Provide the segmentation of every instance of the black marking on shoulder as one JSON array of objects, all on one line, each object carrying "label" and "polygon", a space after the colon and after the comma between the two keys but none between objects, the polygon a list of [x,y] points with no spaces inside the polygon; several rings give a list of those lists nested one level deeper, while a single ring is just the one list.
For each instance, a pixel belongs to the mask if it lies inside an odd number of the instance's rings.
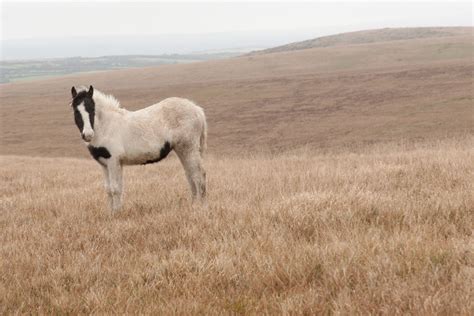
[{"label": "black marking on shoulder", "polygon": [[90,153],[95,160],[102,164],[99,159],[99,158],[103,158],[107,159],[111,157],[111,155],[109,151],[108,151],[106,147],[96,147],[89,145],[88,148]]},{"label": "black marking on shoulder", "polygon": [[167,157],[167,156],[172,150],[172,148],[169,142],[167,140],[160,151],[160,155],[158,158],[146,161],[143,165],[148,164],[159,162],[161,160]]}]

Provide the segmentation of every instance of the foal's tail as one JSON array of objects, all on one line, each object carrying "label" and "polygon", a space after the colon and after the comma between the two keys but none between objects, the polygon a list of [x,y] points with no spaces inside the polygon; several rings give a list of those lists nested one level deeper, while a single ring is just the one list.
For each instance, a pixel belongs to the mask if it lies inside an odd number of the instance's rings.
[{"label": "foal's tail", "polygon": [[203,126],[200,137],[200,150],[201,156],[203,156],[205,149],[206,151],[207,145],[207,124],[205,116],[204,117]]}]

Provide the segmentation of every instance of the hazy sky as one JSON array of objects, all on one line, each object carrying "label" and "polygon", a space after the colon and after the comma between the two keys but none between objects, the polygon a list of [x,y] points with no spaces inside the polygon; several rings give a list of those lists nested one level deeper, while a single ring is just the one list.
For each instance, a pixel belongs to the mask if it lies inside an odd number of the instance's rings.
[{"label": "hazy sky", "polygon": [[208,2],[194,3],[138,2],[71,2],[67,3],[51,2],[2,2],[2,39],[53,38],[80,36],[173,34],[188,34],[235,31],[296,30],[314,30],[327,27],[339,27],[344,30],[348,28],[355,30],[360,29],[397,26],[437,26],[472,25],[472,2],[445,1],[441,2],[419,2],[407,1],[385,2],[317,2],[305,3],[289,2],[283,3],[259,2]]}]

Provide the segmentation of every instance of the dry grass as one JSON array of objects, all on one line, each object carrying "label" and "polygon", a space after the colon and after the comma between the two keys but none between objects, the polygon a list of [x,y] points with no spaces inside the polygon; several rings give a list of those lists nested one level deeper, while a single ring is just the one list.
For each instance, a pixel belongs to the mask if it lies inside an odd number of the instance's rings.
[{"label": "dry grass", "polygon": [[474,314],[473,271],[473,137],[414,145],[385,145],[355,152],[318,154],[310,151],[277,156],[259,156],[244,158],[209,157],[206,162],[209,176],[209,209],[190,208],[183,172],[174,157],[157,165],[127,168],[125,210],[113,217],[108,211],[99,167],[92,161],[76,159],[35,158],[4,156],[1,163],[0,260],[0,314],[29,312],[50,314],[109,313],[219,314],[223,313],[368,314]]},{"label": "dry grass", "polygon": [[[474,314],[474,257],[473,204],[474,162],[472,34],[459,36],[309,49],[210,62],[78,75],[26,83],[0,85],[0,139],[1,149],[0,186],[0,313],[76,314],[80,313],[243,314]],[[14,155],[86,157],[68,105],[70,86],[90,83],[117,96],[128,109],[137,109],[169,96],[189,97],[205,107],[210,127],[209,140],[210,155],[206,160],[209,178],[209,209],[191,208],[183,171],[175,157],[153,166],[127,168],[124,212],[109,214],[99,166],[89,159],[20,157]],[[267,152],[248,156],[255,148]],[[392,143],[405,138],[408,143]]]}]

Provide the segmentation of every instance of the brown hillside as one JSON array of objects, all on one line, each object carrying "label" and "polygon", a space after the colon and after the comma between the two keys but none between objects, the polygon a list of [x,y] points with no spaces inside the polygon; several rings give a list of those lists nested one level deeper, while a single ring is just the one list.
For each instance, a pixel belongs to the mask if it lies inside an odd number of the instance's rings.
[{"label": "brown hillside", "polygon": [[321,148],[395,140],[431,139],[449,136],[455,136],[473,132],[472,91],[474,64],[472,58],[472,36],[461,35],[333,47],[318,48],[198,63],[84,74],[39,81],[0,85],[1,121],[0,141],[3,154],[54,156],[87,156],[68,105],[71,85],[92,84],[98,89],[115,95],[126,109],[137,109],[171,96],[191,98],[204,107],[209,120],[209,150],[215,154],[255,150],[285,151],[302,146]]},{"label": "brown hillside", "polygon": [[321,37],[304,41],[284,45],[259,51],[252,52],[251,54],[255,54],[270,53],[297,50],[312,48],[350,45],[403,40],[426,38],[446,37],[457,36],[468,36],[473,34],[473,28],[469,27],[417,27],[413,28],[388,28],[372,30],[368,30],[345,33]]}]

